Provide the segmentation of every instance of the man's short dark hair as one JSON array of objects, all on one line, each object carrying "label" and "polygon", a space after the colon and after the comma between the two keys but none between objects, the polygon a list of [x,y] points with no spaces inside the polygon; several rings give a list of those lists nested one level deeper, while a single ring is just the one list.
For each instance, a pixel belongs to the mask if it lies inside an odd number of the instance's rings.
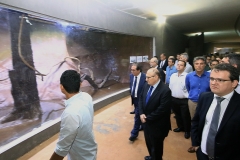
[{"label": "man's short dark hair", "polygon": [[73,70],[67,70],[63,72],[60,78],[60,84],[62,84],[65,90],[69,93],[75,93],[79,92],[80,88],[80,82],[81,84],[80,75],[77,71]]},{"label": "man's short dark hair", "polygon": [[166,54],[164,53],[159,54],[162,55],[165,57],[166,57]]},{"label": "man's short dark hair", "polygon": [[238,54],[228,54],[224,56],[229,58],[229,64],[238,66],[236,67],[240,75],[240,55]]},{"label": "man's short dark hair", "polygon": [[231,82],[232,81],[236,80],[239,81],[239,74],[237,68],[236,68],[230,64],[224,63],[216,65],[213,69],[213,71],[228,71],[230,74],[229,79],[230,77]]},{"label": "man's short dark hair", "polygon": [[172,63],[175,63],[175,59],[173,58],[172,58],[167,59],[172,61]]},{"label": "man's short dark hair", "polygon": [[141,73],[142,71],[142,67],[138,64],[140,63],[133,63],[132,66],[136,66],[136,70],[140,70]]},{"label": "man's short dark hair", "polygon": [[211,60],[210,63],[211,66],[212,64],[212,62],[217,62],[219,65],[219,61],[217,60]]},{"label": "man's short dark hair", "polygon": [[204,61],[205,65],[206,64],[206,60],[205,57],[201,56],[197,56],[199,57],[195,57],[193,61],[194,64],[196,62],[194,61],[200,60]]},{"label": "man's short dark hair", "polygon": [[178,62],[183,62],[184,63],[184,67],[186,67],[186,62],[182,60],[178,60]]}]

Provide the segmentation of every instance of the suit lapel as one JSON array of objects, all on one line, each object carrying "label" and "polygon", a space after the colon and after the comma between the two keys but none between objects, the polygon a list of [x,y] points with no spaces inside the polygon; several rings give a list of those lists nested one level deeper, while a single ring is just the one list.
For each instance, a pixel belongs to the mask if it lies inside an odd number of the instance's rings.
[{"label": "suit lapel", "polygon": [[[150,97],[148,102],[146,106],[148,106],[151,102],[153,98],[154,100],[154,98],[158,93],[160,90],[161,86],[163,82],[161,80],[160,82]],[[146,93],[145,98],[147,94],[148,93]],[[150,86],[149,85],[149,87],[150,87]]]},{"label": "suit lapel", "polygon": [[234,90],[234,93],[231,99],[230,100],[230,101],[223,116],[223,118],[219,127],[218,132],[222,129],[232,115],[235,111],[239,104],[238,101],[239,103],[239,98],[240,98],[239,94],[237,94]]},{"label": "suit lapel", "polygon": [[143,74],[141,74],[140,81],[139,80],[139,85],[143,84],[145,80]]}]

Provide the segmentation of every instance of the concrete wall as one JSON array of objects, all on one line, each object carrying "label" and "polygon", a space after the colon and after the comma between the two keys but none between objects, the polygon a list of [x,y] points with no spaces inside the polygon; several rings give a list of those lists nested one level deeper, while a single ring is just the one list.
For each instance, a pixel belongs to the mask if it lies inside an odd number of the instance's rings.
[{"label": "concrete wall", "polygon": [[111,31],[119,33],[142,36],[151,37],[155,37],[156,47],[156,53],[162,52],[162,38],[163,26],[154,21],[148,20],[141,18],[112,9],[94,0],[60,0],[49,0],[51,1],[39,0],[35,1],[31,0],[0,0],[0,5],[17,10],[37,15],[49,17],[59,19],[76,23],[88,26]]},{"label": "concrete wall", "polygon": [[[187,43],[188,37],[182,34],[182,33],[172,26],[166,24],[164,27],[163,34],[163,53],[167,54],[169,56],[176,56],[177,53],[181,53],[185,52],[185,48],[187,48]],[[158,54],[157,54],[158,56],[160,55]]]}]

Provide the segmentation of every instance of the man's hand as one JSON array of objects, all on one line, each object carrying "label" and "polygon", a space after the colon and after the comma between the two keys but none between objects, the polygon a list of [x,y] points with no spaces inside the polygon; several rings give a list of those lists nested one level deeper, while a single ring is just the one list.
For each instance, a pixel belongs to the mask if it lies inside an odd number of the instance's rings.
[{"label": "man's hand", "polygon": [[144,115],[146,114],[141,114],[140,117],[142,123],[145,123],[146,122],[146,118],[148,118]]}]

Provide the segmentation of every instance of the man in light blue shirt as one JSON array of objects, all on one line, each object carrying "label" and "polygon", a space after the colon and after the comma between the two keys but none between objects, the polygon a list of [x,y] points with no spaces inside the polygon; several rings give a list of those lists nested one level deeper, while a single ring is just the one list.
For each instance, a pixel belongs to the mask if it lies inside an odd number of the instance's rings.
[{"label": "man in light blue shirt", "polygon": [[66,95],[65,107],[66,107],[61,117],[61,125],[59,137],[55,151],[52,156],[50,160],[61,160],[67,155],[69,160],[96,160],[97,150],[97,144],[96,144],[93,132],[93,114],[94,114],[92,98],[89,94],[83,92],[79,92],[80,88],[80,74],[73,70],[66,70],[62,75],[60,79],[60,86],[62,93]]},{"label": "man in light blue shirt", "polygon": [[166,82],[165,80],[166,84],[170,85],[169,84],[170,82],[170,78],[172,74],[177,72],[177,70],[174,64],[175,62],[174,58],[169,58],[168,61],[168,65],[166,69]]}]

